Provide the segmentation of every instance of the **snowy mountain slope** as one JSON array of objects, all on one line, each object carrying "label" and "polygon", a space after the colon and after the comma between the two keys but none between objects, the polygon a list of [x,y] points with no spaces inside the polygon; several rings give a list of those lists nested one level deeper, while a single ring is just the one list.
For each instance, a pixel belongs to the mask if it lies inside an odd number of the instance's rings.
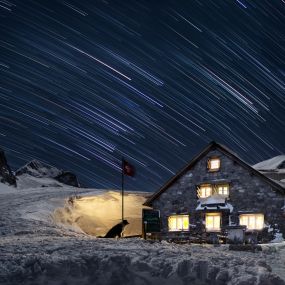
[{"label": "snowy mountain slope", "polygon": [[[44,163],[38,160],[33,160],[28,163],[16,171],[16,175],[19,179],[23,174],[25,176],[25,180],[27,180],[30,175],[31,181],[34,180],[31,178],[49,178],[55,180],[67,185],[78,187],[80,186],[77,178],[76,175],[71,172],[67,171],[64,171],[57,168],[46,163]],[[54,184],[57,184],[56,183],[54,180]]]},{"label": "snowy mountain slope", "polygon": [[5,193],[16,192],[16,188],[9,186],[3,183],[0,183],[0,193],[4,194]]},{"label": "snowy mountain slope", "polygon": [[38,160],[33,160],[31,161],[22,167],[17,170],[16,173],[17,176],[24,174],[28,174],[34,177],[44,178],[49,178],[54,177],[60,174],[61,172],[61,170],[57,169],[57,168],[50,165],[42,162]]},{"label": "snowy mountain slope", "polygon": [[41,187],[61,187],[66,186],[52,178],[40,178],[32,176],[28,174],[23,174],[19,176],[17,176],[17,188],[20,189],[38,188]]},{"label": "snowy mountain slope", "polygon": [[[0,183],[0,284],[38,284],[70,285],[81,284],[122,284],[126,285],[159,284],[228,284],[285,285],[285,243],[263,246],[264,250],[258,253],[229,251],[227,245],[216,247],[209,245],[178,245],[165,242],[149,242],[138,238],[122,239],[98,239],[83,232],[76,221],[79,215],[88,225],[90,221],[85,215],[92,218],[90,226],[96,228],[96,219],[106,219],[108,215],[115,219],[120,203],[119,192],[96,189],[84,189],[64,186],[59,191],[58,187],[38,187],[19,190]],[[142,196],[134,193],[128,193],[126,197],[126,215],[130,218],[135,215]],[[67,198],[76,192],[77,195],[84,197],[75,202],[75,208],[67,206]],[[62,218],[70,219],[70,222],[57,224],[58,220],[53,218],[58,215]],[[68,215],[62,215],[57,212],[62,212]]]}]

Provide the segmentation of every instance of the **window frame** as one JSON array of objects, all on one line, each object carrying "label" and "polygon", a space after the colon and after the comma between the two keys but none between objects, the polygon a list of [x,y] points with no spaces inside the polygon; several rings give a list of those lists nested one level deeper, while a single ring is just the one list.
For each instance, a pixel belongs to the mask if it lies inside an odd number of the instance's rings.
[{"label": "window frame", "polygon": [[[199,199],[204,199],[209,197],[213,195],[213,192],[214,188],[212,184],[208,183],[203,183],[199,185],[198,184],[197,191],[197,195]],[[206,196],[201,196],[200,194],[202,190],[202,188],[210,188],[210,195]]]},{"label": "window frame", "polygon": [[[246,231],[262,231],[265,227],[265,218],[264,214],[259,212],[260,213],[239,213],[239,225],[247,226],[246,227]],[[254,216],[255,218],[255,228],[249,228],[248,226],[249,222],[249,218],[250,216]],[[256,228],[257,218],[256,220],[257,216],[262,216],[262,228]],[[248,217],[247,220],[247,224],[241,224],[241,218],[242,216],[246,216]]]},{"label": "window frame", "polygon": [[[189,232],[190,228],[190,215],[188,214],[171,214],[173,215],[169,215],[167,218],[168,232]],[[178,229],[177,224],[177,219],[181,217],[182,219],[183,218],[188,218],[188,227],[187,229],[183,228],[183,221],[184,223],[183,219],[182,220],[182,228],[180,229]],[[176,228],[174,229],[170,229],[169,223],[171,218],[176,218]]]},{"label": "window frame", "polygon": [[[215,184],[207,183],[203,183],[196,185],[196,194],[198,199],[204,199],[209,197],[213,195],[220,195],[226,198],[229,198],[230,196],[230,183],[227,182],[221,183],[222,182]],[[207,196],[201,195],[203,191],[201,190],[204,188],[208,188],[206,187],[211,188],[210,193],[211,191],[210,195]],[[224,187],[227,186],[227,194],[220,194],[219,191],[219,187]],[[224,190],[223,191],[224,193]]]},{"label": "window frame", "polygon": [[[212,156],[214,157],[209,157],[207,161],[207,168],[208,172],[216,172],[220,170],[221,168],[221,158],[217,156]],[[219,167],[217,168],[211,168],[211,161],[214,160],[218,160],[219,162]]]},{"label": "window frame", "polygon": [[[219,232],[221,231],[222,223],[222,216],[221,212],[207,212],[209,213],[205,213],[205,226],[206,232]],[[212,229],[207,228],[207,218],[210,217],[214,217],[217,216],[219,217],[220,224],[219,226],[219,230],[218,228],[210,228]],[[213,223],[214,225],[214,220]]]},{"label": "window frame", "polygon": [[[219,184],[215,184],[214,186],[216,189],[216,194],[227,197],[229,197],[230,193],[230,184],[228,183],[223,183]],[[223,187],[223,190],[222,190],[224,193],[224,187],[227,186],[227,194],[220,194],[219,187]]]}]

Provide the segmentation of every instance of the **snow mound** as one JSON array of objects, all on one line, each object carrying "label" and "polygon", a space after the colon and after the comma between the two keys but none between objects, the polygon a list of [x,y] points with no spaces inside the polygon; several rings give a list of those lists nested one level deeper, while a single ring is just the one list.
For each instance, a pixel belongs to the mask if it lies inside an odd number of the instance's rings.
[{"label": "snow mound", "polygon": [[[53,215],[55,222],[69,227],[80,228],[84,233],[95,236],[103,236],[113,226],[121,221],[121,196],[120,192],[112,191],[97,192],[96,195],[80,197],[76,199],[67,200],[64,207],[56,210]],[[124,200],[124,217],[128,220],[129,224],[124,231],[125,236],[141,235],[142,231],[142,208],[148,208],[141,205],[146,201],[146,195],[150,194],[135,192],[137,193],[125,193]]]},{"label": "snow mound", "polygon": [[270,242],[272,243],[282,243],[284,240],[282,233],[275,233],[274,239]]},{"label": "snow mound", "polygon": [[274,170],[283,169],[285,170],[285,155],[280,155],[275,157],[274,157],[270,159],[260,162],[252,166],[257,170],[264,171],[270,171]]}]

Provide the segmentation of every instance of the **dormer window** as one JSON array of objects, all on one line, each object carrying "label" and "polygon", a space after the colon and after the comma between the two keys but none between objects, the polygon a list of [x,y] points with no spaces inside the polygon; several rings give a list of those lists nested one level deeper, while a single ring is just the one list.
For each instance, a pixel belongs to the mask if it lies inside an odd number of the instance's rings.
[{"label": "dormer window", "polygon": [[211,157],[208,161],[208,170],[211,171],[218,171],[220,168],[220,158],[214,157],[212,159]]},{"label": "dormer window", "polygon": [[201,198],[206,198],[212,195],[212,185],[210,184],[203,184],[199,186],[198,189],[198,197]]},{"label": "dormer window", "polygon": [[202,198],[206,198],[213,195],[220,195],[224,197],[225,198],[229,197],[229,185],[228,183],[222,184],[212,184],[207,183],[203,184],[200,184],[197,188],[197,195],[199,199]]}]

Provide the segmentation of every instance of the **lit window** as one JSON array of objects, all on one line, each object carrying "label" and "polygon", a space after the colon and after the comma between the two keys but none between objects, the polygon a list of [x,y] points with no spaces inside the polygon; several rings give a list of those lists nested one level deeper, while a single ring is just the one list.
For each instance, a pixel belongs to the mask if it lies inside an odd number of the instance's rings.
[{"label": "lit window", "polygon": [[187,215],[173,215],[168,217],[168,225],[169,231],[188,231],[189,229],[189,216]]},{"label": "lit window", "polygon": [[244,225],[248,227],[246,228],[249,230],[260,230],[264,228],[264,215],[262,214],[243,214],[241,215],[240,216],[240,225]]},{"label": "lit window", "polygon": [[198,197],[201,198],[206,198],[212,195],[212,185],[208,184],[202,184],[204,185],[200,185],[200,187],[198,189]]},{"label": "lit window", "polygon": [[229,196],[229,185],[227,184],[223,184],[225,185],[217,185],[217,191],[219,195]]},{"label": "lit window", "polygon": [[221,214],[219,213],[206,213],[206,230],[209,231],[220,231],[221,227]]},{"label": "lit window", "polygon": [[208,167],[209,171],[216,171],[220,169],[220,159],[218,158],[210,158],[208,161]]}]

